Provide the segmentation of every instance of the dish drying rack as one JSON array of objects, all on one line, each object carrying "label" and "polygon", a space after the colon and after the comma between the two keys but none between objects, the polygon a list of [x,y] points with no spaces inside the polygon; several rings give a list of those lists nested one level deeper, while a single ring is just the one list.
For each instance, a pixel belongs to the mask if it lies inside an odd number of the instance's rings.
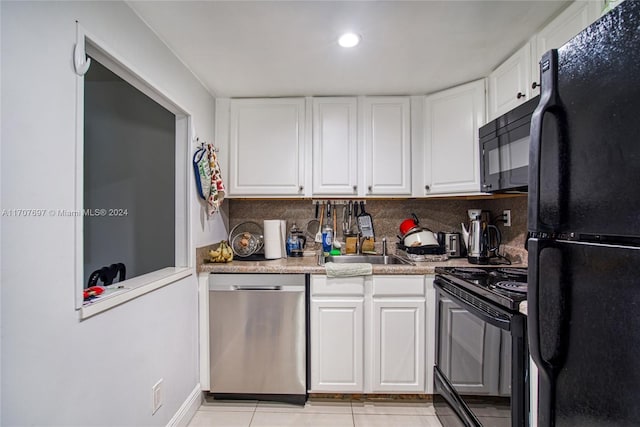
[{"label": "dish drying rack", "polygon": [[447,254],[413,254],[403,250],[399,249],[397,250],[402,253],[403,256],[414,262],[438,262],[447,261],[449,258]]}]

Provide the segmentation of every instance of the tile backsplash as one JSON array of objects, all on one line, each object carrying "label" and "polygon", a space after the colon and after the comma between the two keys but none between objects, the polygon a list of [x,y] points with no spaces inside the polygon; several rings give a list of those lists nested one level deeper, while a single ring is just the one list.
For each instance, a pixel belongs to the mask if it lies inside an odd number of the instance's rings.
[{"label": "tile backsplash", "polygon": [[[415,213],[420,221],[420,225],[435,231],[461,231],[461,222],[468,223],[467,209],[483,209],[491,212],[491,219],[501,215],[503,210],[511,209],[512,227],[506,227],[500,222],[498,226],[502,234],[502,243],[501,252],[506,254],[514,261],[519,261],[526,257],[524,246],[527,229],[527,195],[515,195],[511,197],[489,199],[417,199],[399,200],[395,199],[385,200],[372,199],[366,200],[366,211],[372,215],[377,242],[384,236],[390,243],[389,248],[396,246],[399,225],[403,220],[411,217],[411,213]],[[315,218],[315,209],[312,200],[270,200],[228,199],[229,230],[243,221],[254,221],[260,224],[266,219],[285,219],[289,229],[294,223],[300,228],[305,228],[308,222]],[[338,238],[342,239],[340,222],[342,211],[341,207],[338,211]],[[313,247],[313,242],[309,242],[307,247]]]}]

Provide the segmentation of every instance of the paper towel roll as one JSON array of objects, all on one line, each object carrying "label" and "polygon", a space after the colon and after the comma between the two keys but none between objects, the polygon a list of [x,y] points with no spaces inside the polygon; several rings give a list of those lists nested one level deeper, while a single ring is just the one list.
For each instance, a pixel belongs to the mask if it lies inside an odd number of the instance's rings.
[{"label": "paper towel roll", "polygon": [[264,234],[264,253],[266,259],[275,259],[283,257],[283,249],[281,225],[281,220],[264,220],[263,224]]}]

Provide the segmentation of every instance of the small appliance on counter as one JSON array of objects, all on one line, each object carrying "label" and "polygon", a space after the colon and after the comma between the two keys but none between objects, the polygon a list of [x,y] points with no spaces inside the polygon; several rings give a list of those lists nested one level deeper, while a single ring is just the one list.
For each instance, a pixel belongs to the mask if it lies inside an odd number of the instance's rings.
[{"label": "small appliance on counter", "polygon": [[450,258],[461,258],[466,256],[465,246],[462,239],[462,234],[459,232],[437,232],[439,245],[445,248],[445,254]]},{"label": "small appliance on counter", "polygon": [[461,224],[467,251],[467,257],[470,264],[489,264],[490,257],[498,257],[498,253],[501,242],[501,234],[498,228],[494,225],[489,224],[488,217],[481,209],[470,209],[468,212],[470,222],[468,228],[463,224]]}]

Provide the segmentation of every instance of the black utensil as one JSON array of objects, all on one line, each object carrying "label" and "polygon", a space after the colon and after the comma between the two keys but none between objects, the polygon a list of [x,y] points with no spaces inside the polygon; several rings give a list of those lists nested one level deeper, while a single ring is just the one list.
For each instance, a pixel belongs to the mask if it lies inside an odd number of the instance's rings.
[{"label": "black utensil", "polygon": [[360,231],[362,237],[367,238],[374,238],[374,231],[372,219],[371,215],[366,212],[364,204],[364,201],[360,201],[360,209],[361,211],[357,218]]}]

